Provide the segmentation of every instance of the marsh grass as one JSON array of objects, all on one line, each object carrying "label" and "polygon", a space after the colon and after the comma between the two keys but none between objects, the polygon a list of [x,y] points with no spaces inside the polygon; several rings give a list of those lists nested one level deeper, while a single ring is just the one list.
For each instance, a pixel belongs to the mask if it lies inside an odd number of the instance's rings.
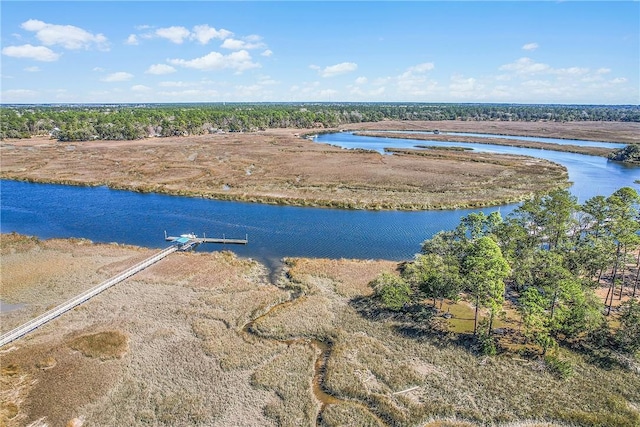
[{"label": "marsh grass", "polygon": [[488,206],[522,200],[536,192],[568,184],[564,167],[540,160],[511,156],[506,163],[501,155],[475,155],[473,163],[461,159],[457,150],[428,150],[440,155],[432,158],[412,155],[383,156],[379,153],[363,150],[346,150],[299,139],[292,130],[273,130],[265,133],[248,133],[240,135],[209,135],[129,141],[89,141],[74,145],[72,152],[66,149],[71,145],[39,140],[21,140],[1,155],[0,176],[6,179],[74,185],[104,185],[116,189],[124,189],[145,193],[156,193],[273,204],[358,209],[391,209],[414,210]]},{"label": "marsh grass", "polygon": [[[328,426],[333,414],[358,425],[351,417],[361,417],[362,424],[376,416],[391,425],[415,425],[434,417],[441,417],[452,425],[519,425],[520,420],[531,420],[521,425],[611,425],[632,426],[638,423],[637,403],[640,398],[640,379],[637,373],[620,366],[614,366],[604,370],[588,362],[581,354],[564,349],[561,358],[573,366],[573,376],[562,378],[549,371],[543,361],[522,359],[519,354],[490,357],[478,356],[471,348],[474,341],[456,338],[461,334],[444,329],[439,335],[431,322],[446,323],[446,319],[435,316],[417,316],[411,313],[397,314],[381,311],[372,297],[355,298],[345,305],[338,302],[345,299],[336,292],[331,296],[329,287],[319,285],[335,279],[334,274],[321,268],[331,263],[291,260],[289,268],[307,294],[320,294],[331,302],[336,330],[331,338],[333,344],[326,367],[324,386],[327,391],[341,399],[363,405],[359,410],[327,407],[325,411]],[[304,325],[294,324],[298,318],[281,315],[272,319],[272,328],[279,327],[283,336],[294,329],[299,335]],[[461,330],[472,324],[472,309],[459,302],[458,318],[467,322]],[[411,392],[393,394],[414,388]]]},{"label": "marsh grass", "polygon": [[361,405],[351,402],[346,401],[327,406],[322,412],[317,425],[329,427],[349,426],[374,427],[382,427],[387,425]]},{"label": "marsh grass", "polygon": [[320,406],[311,392],[310,379],[313,375],[313,368],[317,354],[311,346],[302,344],[292,344],[271,360],[255,371],[251,378],[252,385],[271,391],[275,394],[264,408],[265,415],[274,421],[277,426],[315,426],[316,417]]},{"label": "marsh grass", "polygon": [[[584,354],[560,347],[558,357],[571,363],[573,374],[563,379],[549,371],[543,360],[506,352],[494,357],[478,356],[460,335],[447,329],[446,320],[431,308],[419,304],[402,313],[380,310],[366,282],[382,270],[395,271],[394,263],[341,260],[288,260],[287,268],[277,287],[267,283],[265,269],[251,260],[241,260],[229,253],[175,254],[42,327],[2,354],[2,422],[11,427],[31,424],[65,425],[69,420],[83,419],[87,425],[134,425],[255,426],[284,425],[378,425],[409,426],[422,425],[538,427],[565,426],[637,426],[640,422],[640,373],[627,364],[617,363],[602,367]],[[68,279],[69,287],[47,291],[49,283],[31,283],[26,275],[16,295],[28,295],[27,307],[13,316],[16,322],[29,316],[29,305],[55,305],[64,294],[75,292],[90,278],[98,280],[148,255],[148,251],[129,247],[62,241],[35,242],[18,240],[18,247],[3,246],[3,264],[28,266],[52,259],[76,258],[85,262],[85,272],[56,270],[60,287]],[[76,339],[103,355],[106,342],[85,338],[114,330],[128,336],[128,351],[119,358],[88,357],[70,347]],[[322,407],[311,386],[318,371],[322,389],[337,400]],[[311,340],[322,339],[329,347],[326,363],[314,368],[320,354]]]},{"label": "marsh grass", "polygon": [[72,349],[80,351],[85,356],[93,358],[98,358],[101,360],[105,360],[123,357],[128,349],[128,339],[126,335],[119,331],[104,331],[78,337],[72,340],[69,345]]}]

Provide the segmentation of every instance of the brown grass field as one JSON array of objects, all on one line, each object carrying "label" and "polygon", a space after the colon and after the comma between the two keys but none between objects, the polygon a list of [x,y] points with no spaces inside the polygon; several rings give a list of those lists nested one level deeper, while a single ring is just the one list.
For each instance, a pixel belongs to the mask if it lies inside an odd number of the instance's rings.
[{"label": "brown grass field", "polygon": [[395,155],[390,156],[364,150],[345,150],[327,145],[314,143],[301,137],[304,131],[289,129],[273,129],[254,133],[231,133],[189,137],[153,138],[135,141],[95,141],[75,143],[61,143],[45,138],[4,141],[0,143],[0,178],[77,185],[106,185],[112,188],[229,200],[308,206],[334,207],[356,209],[390,209],[413,210],[491,206],[525,199],[534,194],[568,186],[566,170],[561,166],[544,160],[521,156],[471,153],[461,156],[453,152],[440,151],[438,156]]},{"label": "brown grass field", "polygon": [[[391,138],[412,139],[422,141],[457,142],[488,144],[501,145],[525,148],[543,149],[606,157],[615,150],[610,148],[602,147],[596,147],[580,146],[568,144],[563,144],[547,143],[531,141],[523,141],[505,138],[497,138],[465,136],[453,136],[445,134],[427,134],[405,133],[387,133],[371,131],[360,131],[355,134],[367,136]],[[423,148],[431,148],[427,146]]]},{"label": "brown grass field", "polygon": [[502,121],[467,121],[451,120],[449,121],[387,121],[346,125],[340,128],[347,130],[395,130],[418,131],[430,131],[478,133],[501,135],[530,136],[553,138],[625,143],[640,143],[640,123],[634,122],[552,122],[540,121],[536,122]]},{"label": "brown grass field", "polygon": [[[266,269],[255,261],[239,259],[230,252],[176,253],[0,350],[0,426],[120,426],[124,425],[211,426],[454,426],[637,426],[640,421],[640,367],[616,364],[602,369],[582,355],[563,348],[561,356],[572,363],[574,374],[563,380],[548,372],[541,360],[508,353],[489,358],[476,355],[442,322],[434,329],[434,323],[372,310],[370,281],[382,271],[395,271],[399,265],[391,261],[359,260],[287,259],[285,272],[276,284],[269,283]],[[39,240],[22,236],[1,235],[2,270],[0,300],[20,307],[0,314],[3,333],[152,254],[152,250],[114,244],[93,244],[85,240]]]}]

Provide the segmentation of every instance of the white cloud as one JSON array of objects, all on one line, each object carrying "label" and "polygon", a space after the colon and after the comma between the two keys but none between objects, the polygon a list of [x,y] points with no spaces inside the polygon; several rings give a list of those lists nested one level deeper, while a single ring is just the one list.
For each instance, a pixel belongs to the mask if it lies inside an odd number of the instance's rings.
[{"label": "white cloud", "polygon": [[576,76],[584,75],[590,72],[588,68],[574,67],[569,67],[571,68],[567,68],[554,70],[552,72],[559,75],[563,75],[571,77]]},{"label": "white cloud", "polygon": [[365,84],[369,81],[368,80],[366,77],[360,76],[362,77],[358,77],[355,81],[355,83],[359,85]]},{"label": "white cloud", "polygon": [[407,72],[414,74],[419,73],[425,73],[434,69],[435,65],[432,63],[423,63],[407,68]]},{"label": "white cloud", "polygon": [[626,83],[627,81],[627,79],[623,77],[619,78],[616,78],[612,80],[611,79],[611,83],[616,84]]},{"label": "white cloud", "polygon": [[95,67],[91,70],[97,72],[101,72],[105,71],[105,69],[101,67]]},{"label": "white cloud", "polygon": [[132,74],[125,72],[117,72],[115,73],[109,74],[109,75],[102,79],[101,80],[105,82],[119,82],[131,80],[134,76]]},{"label": "white cloud", "polygon": [[143,92],[150,91],[151,89],[150,87],[143,85],[135,85],[131,87],[131,90],[137,92]]},{"label": "white cloud", "polygon": [[162,91],[158,92],[158,95],[175,99],[179,99],[192,102],[195,101],[208,101],[212,98],[218,97],[219,93],[215,90],[188,89],[183,91]]},{"label": "white cloud", "polygon": [[139,43],[137,36],[135,34],[130,34],[125,42],[125,44],[130,45],[138,45]]},{"label": "white cloud", "polygon": [[358,67],[356,63],[350,62],[345,62],[334,65],[325,67],[323,70],[319,71],[319,74],[323,77],[331,77],[351,72],[355,71]]},{"label": "white cloud", "polygon": [[[437,87],[437,82],[429,79],[427,73],[435,68],[434,63],[422,63],[410,67],[404,72],[395,78],[396,84],[399,92],[404,96],[409,97],[424,96],[432,93]],[[384,84],[384,82],[378,82],[378,84]]]},{"label": "white cloud", "polygon": [[338,93],[338,91],[333,89],[326,89],[319,91],[318,96],[319,94],[320,98],[330,98],[335,97]]},{"label": "white cloud", "polygon": [[59,25],[46,23],[39,20],[31,19],[22,23],[21,27],[25,30],[35,32],[38,39],[46,46],[59,45],[67,49],[88,49],[94,45],[101,50],[108,50],[108,40],[103,34],[93,34],[79,27],[68,25]]},{"label": "white cloud", "polygon": [[269,76],[260,76],[258,80],[258,84],[264,86],[275,85],[280,83]]},{"label": "white cloud", "polygon": [[191,34],[189,30],[184,27],[180,26],[173,26],[165,28],[160,28],[155,31],[156,35],[162,38],[165,38],[176,44],[182,44]]},{"label": "white cloud", "polygon": [[38,92],[28,89],[14,89],[10,90],[4,91],[3,90],[2,95],[3,102],[19,102],[25,100],[30,100],[37,96]]},{"label": "white cloud", "polygon": [[29,67],[24,68],[24,71],[29,72],[38,72],[42,70],[37,66],[31,66]]},{"label": "white cloud", "polygon": [[512,63],[503,65],[499,67],[500,70],[513,71],[518,74],[535,74],[540,73],[549,72],[551,68],[549,65],[541,63],[537,63],[528,57],[524,57],[519,59]]},{"label": "white cloud", "polygon": [[261,53],[261,56],[269,57],[272,56],[273,52],[271,50],[267,49]]},{"label": "white cloud", "polygon": [[528,43],[522,46],[523,51],[524,50],[531,51],[535,50],[539,48],[539,45],[536,43]]},{"label": "white cloud", "polygon": [[265,44],[262,42],[260,37],[255,35],[245,37],[245,40],[230,38],[225,39],[221,46],[221,48],[232,50],[239,50],[244,49],[248,50],[265,48]]},{"label": "white cloud", "polygon": [[159,86],[164,87],[188,87],[193,86],[196,84],[195,83],[179,81],[164,81],[159,83]]},{"label": "white cloud", "polygon": [[177,72],[175,68],[169,65],[165,64],[154,64],[149,67],[144,73],[158,75],[163,75],[172,73]]},{"label": "white cloud", "polygon": [[478,81],[474,78],[465,78],[460,75],[455,75],[450,78],[449,91],[450,95],[457,98],[473,99],[478,100],[484,98],[484,86],[478,83]]},{"label": "white cloud", "polygon": [[[527,57],[523,57],[512,63],[503,65],[499,67],[500,70],[514,72],[516,76],[523,77],[537,75],[555,75],[559,77],[563,77],[574,78],[584,76],[589,76],[589,78],[594,77],[589,68],[581,67],[554,68],[547,64],[542,63],[538,63]],[[597,76],[608,73],[610,70],[603,68],[601,68],[595,71],[595,76]],[[504,79],[508,81],[508,76]]]},{"label": "white cloud", "polygon": [[597,70],[596,73],[600,75],[605,74],[607,74],[611,72],[611,69],[605,68],[601,68]]},{"label": "white cloud", "polygon": [[246,43],[244,41],[236,39],[230,38],[226,38],[221,46],[221,47],[227,49],[235,50],[239,50],[243,48],[244,47]]},{"label": "white cloud", "polygon": [[29,44],[19,46],[9,46],[2,49],[2,54],[8,56],[18,58],[26,58],[46,62],[56,61],[61,56],[45,46],[33,46]]},{"label": "white cloud", "polygon": [[225,39],[231,36],[233,33],[227,30],[223,29],[218,30],[205,24],[206,25],[198,25],[193,27],[193,31],[190,36],[191,39],[195,39],[203,45],[208,43],[212,39]]},{"label": "white cloud", "polygon": [[180,59],[169,59],[168,62],[174,65],[201,70],[211,70],[232,69],[241,72],[248,69],[260,67],[260,64],[252,62],[252,59],[249,53],[245,49],[228,55],[224,55],[214,51],[202,57],[190,60]]}]

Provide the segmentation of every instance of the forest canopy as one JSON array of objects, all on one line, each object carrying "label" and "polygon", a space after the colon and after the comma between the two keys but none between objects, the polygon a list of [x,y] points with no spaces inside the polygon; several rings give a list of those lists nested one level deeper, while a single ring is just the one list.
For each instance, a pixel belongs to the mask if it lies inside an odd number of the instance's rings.
[{"label": "forest canopy", "polygon": [[[444,300],[455,301],[464,298],[474,309],[473,333],[483,354],[494,354],[499,350],[493,325],[496,318],[504,313],[507,295],[521,319],[521,329],[511,331],[517,342],[538,348],[542,355],[561,344],[575,348],[606,349],[632,354],[640,350],[640,269],[640,196],[635,189],[624,187],[607,196],[595,196],[581,205],[568,190],[562,189],[527,200],[505,219],[497,211],[489,215],[479,212],[467,215],[454,230],[440,232],[423,243],[421,253],[403,266],[400,276],[391,280],[387,277],[378,278],[374,287],[381,304],[392,310],[401,311],[414,305],[430,304],[436,312]],[[608,320],[617,316],[616,327]]]},{"label": "forest canopy", "polygon": [[413,120],[434,121],[438,120],[493,121],[551,121],[555,122],[592,121],[640,122],[640,107],[636,106],[474,104],[328,103],[239,103],[213,104],[169,104],[51,105],[5,105],[0,108],[0,138],[27,138],[33,136],[51,136],[61,141],[106,140],[131,140],[157,136],[185,136],[219,132],[249,132],[272,128],[331,128],[339,125],[387,120]]}]

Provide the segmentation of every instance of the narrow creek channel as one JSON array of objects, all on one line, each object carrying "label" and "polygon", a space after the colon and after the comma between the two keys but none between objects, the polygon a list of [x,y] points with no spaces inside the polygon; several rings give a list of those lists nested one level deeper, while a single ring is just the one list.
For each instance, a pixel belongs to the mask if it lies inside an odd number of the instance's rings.
[{"label": "narrow creek channel", "polygon": [[326,374],[327,364],[331,354],[332,347],[332,343],[313,338],[298,337],[286,339],[279,339],[266,337],[256,332],[254,326],[257,323],[262,319],[266,318],[272,315],[277,311],[281,310],[303,301],[306,296],[302,293],[289,293],[289,300],[273,305],[264,313],[246,323],[241,329],[243,334],[247,334],[260,339],[287,345],[306,345],[313,349],[317,356],[314,364],[313,375],[311,383],[312,392],[315,398],[320,404],[320,408],[316,417],[316,426],[321,422],[323,412],[328,405],[344,403],[348,403],[357,405],[365,409],[378,420],[381,425],[388,425],[376,413],[373,409],[368,407],[360,402],[356,401],[341,399],[331,394],[325,389],[324,384]]}]

